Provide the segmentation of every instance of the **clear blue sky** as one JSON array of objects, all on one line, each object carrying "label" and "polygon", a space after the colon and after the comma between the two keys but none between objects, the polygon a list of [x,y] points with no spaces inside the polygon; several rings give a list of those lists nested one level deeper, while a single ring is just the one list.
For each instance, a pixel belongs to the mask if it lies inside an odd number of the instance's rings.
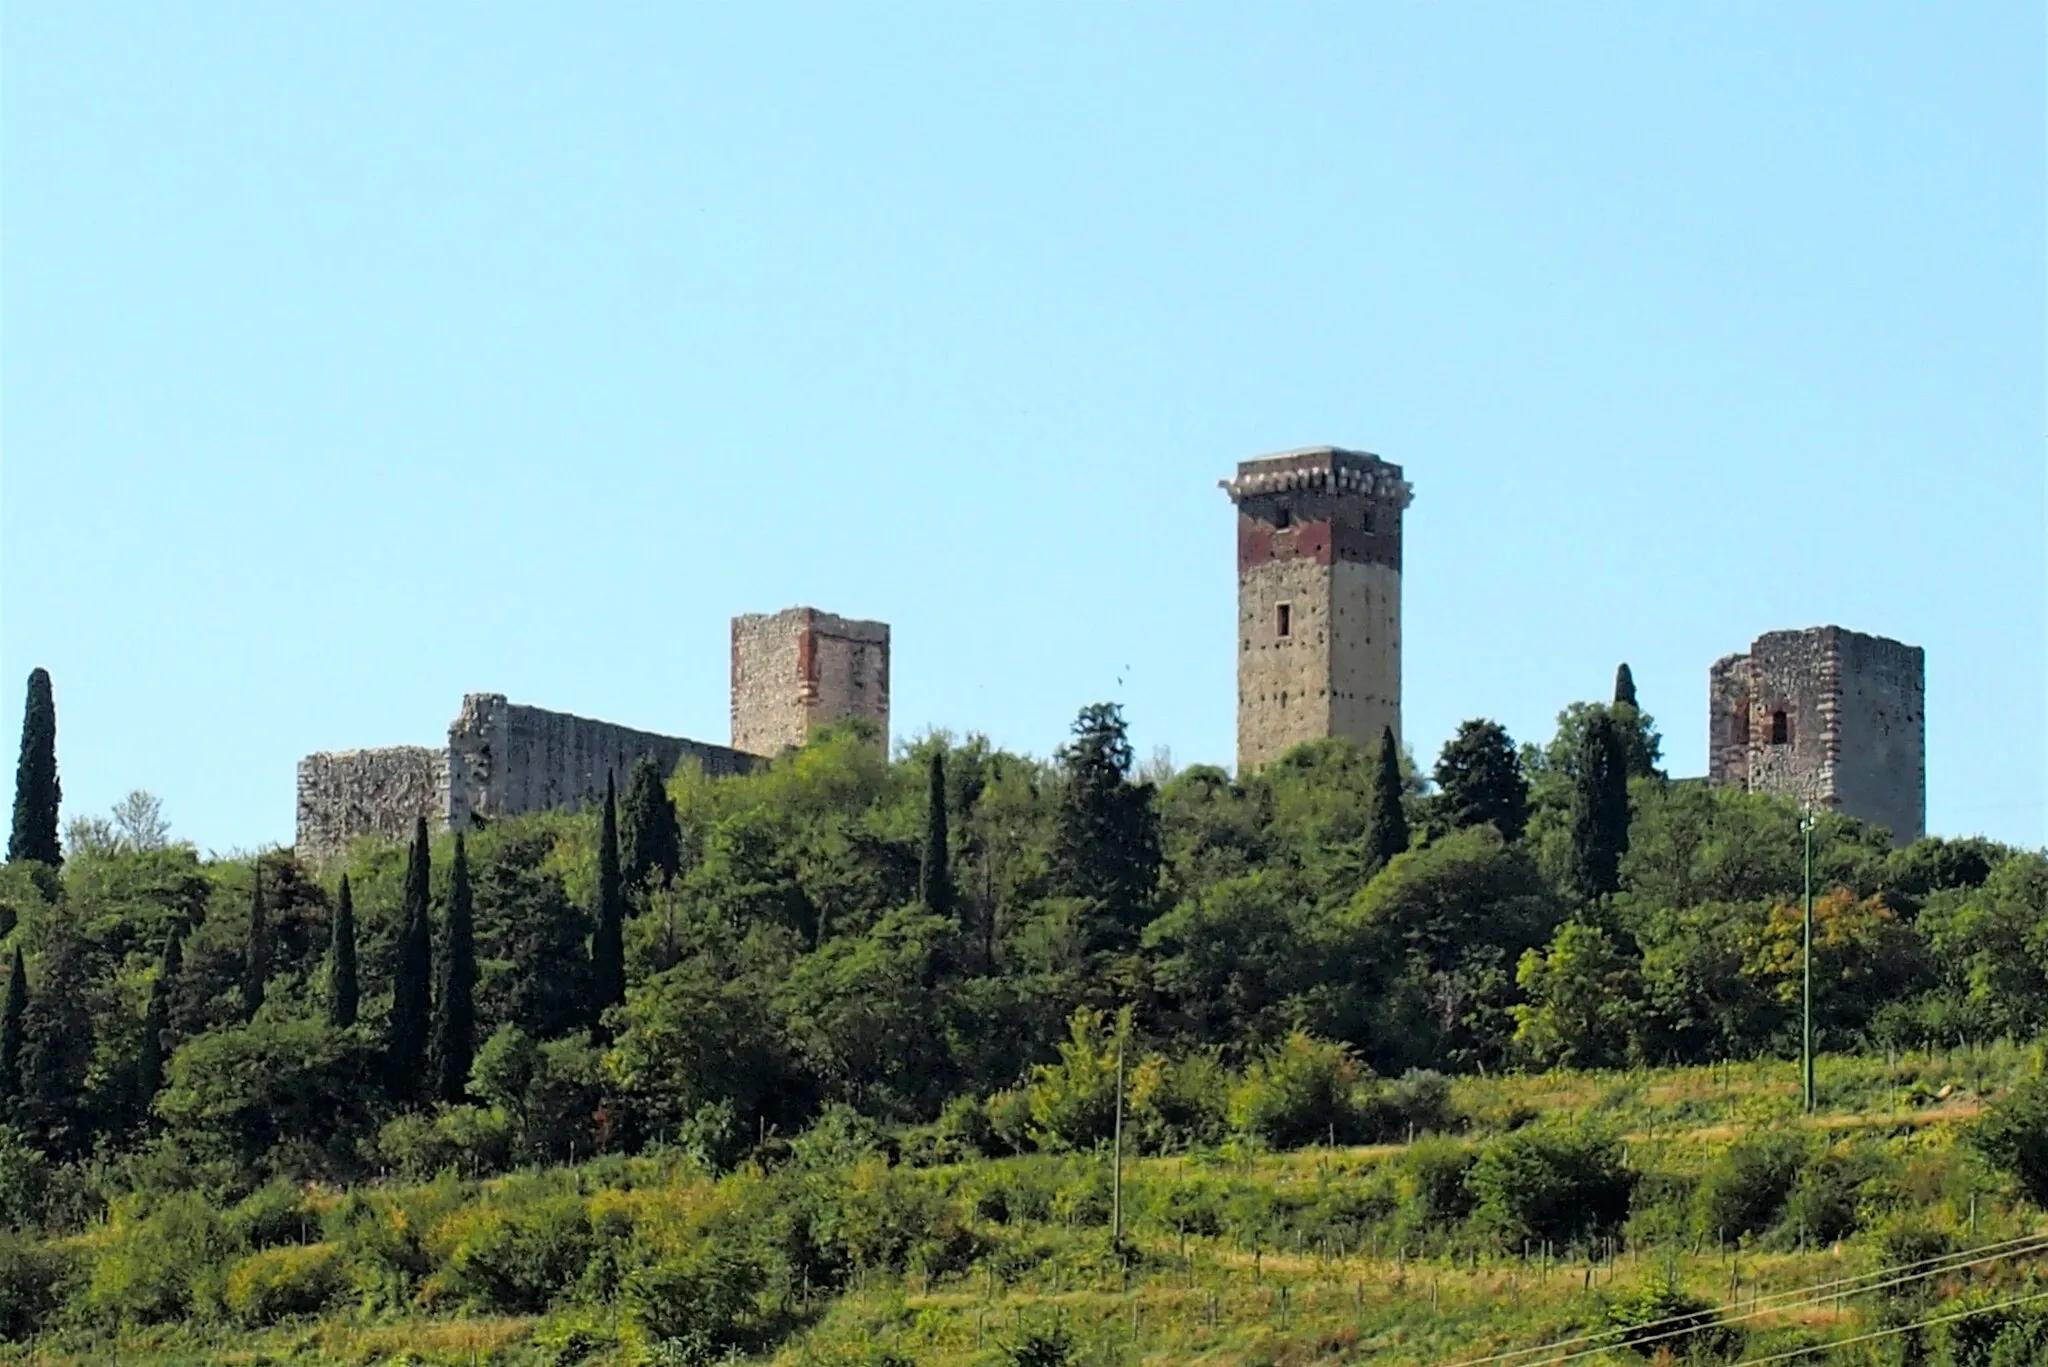
[{"label": "clear blue sky", "polygon": [[1227,764],[1233,752],[1233,518],[1215,481],[1248,455],[1322,441],[1370,449],[1407,468],[1405,726],[1425,762],[1462,717],[1490,714],[1531,739],[1630,661],[1675,773],[1704,771],[1707,665],[1765,630],[1833,622],[1927,648],[1930,826],[2044,842],[2044,30],[2039,4],[1173,4],[111,5],[10,3],[1,28],[0,719],[10,746],[28,669],[53,670],[69,808],[103,809],[136,785],[158,792],[178,834],[220,850],[291,838],[294,761],[310,750],[437,740],[467,690],[722,742],[727,737],[728,617],[802,602],[893,624],[896,734],[942,725],[1045,754],[1083,703],[1120,697],[1141,750]]}]

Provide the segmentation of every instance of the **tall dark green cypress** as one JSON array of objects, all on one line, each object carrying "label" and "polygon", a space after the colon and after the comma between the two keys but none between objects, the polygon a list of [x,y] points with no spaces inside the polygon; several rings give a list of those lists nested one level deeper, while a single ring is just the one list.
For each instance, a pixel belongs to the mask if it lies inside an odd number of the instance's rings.
[{"label": "tall dark green cypress", "polygon": [[59,828],[61,789],[57,773],[55,749],[56,721],[51,679],[47,671],[37,667],[29,675],[14,798],[13,821],[8,850],[8,862],[31,861],[55,867],[61,863]]},{"label": "tall dark green cypress", "polygon": [[1367,836],[1369,851],[1376,867],[1382,867],[1409,847],[1410,834],[1403,803],[1404,795],[1397,746],[1389,726],[1382,733],[1374,779],[1373,798]]},{"label": "tall dark green cypress", "polygon": [[1571,807],[1571,843],[1573,859],[1573,880],[1580,895],[1590,900],[1616,892],[1619,885],[1619,864],[1629,845],[1628,745],[1620,723],[1605,709],[1589,717],[1575,771]]},{"label": "tall dark green cypress", "polygon": [[22,1086],[21,1062],[25,1035],[25,1016],[29,1001],[28,983],[21,947],[18,943],[14,947],[4,1003],[0,1008],[0,1120],[7,1119],[14,1104],[20,1098]]},{"label": "tall dark green cypress", "polygon": [[407,1101],[419,1097],[431,1015],[431,945],[429,844],[425,820],[417,821],[406,873],[394,967],[393,1002],[387,1027],[386,1050],[389,1089],[396,1100]]},{"label": "tall dark green cypress", "polygon": [[327,992],[327,1022],[334,1028],[347,1028],[356,1025],[359,1005],[356,930],[349,878],[344,874],[341,879],[331,929]]},{"label": "tall dark green cypress", "polygon": [[263,1004],[269,971],[270,939],[262,887],[262,869],[260,858],[252,863],[252,894],[245,957],[243,991],[245,1018],[253,1019]]},{"label": "tall dark green cypress", "polygon": [[612,778],[609,774],[602,813],[598,859],[598,902],[591,948],[592,964],[592,992],[591,1029],[593,1038],[602,1041],[607,1037],[602,1014],[609,1008],[623,1002],[625,994],[623,938],[624,907],[615,792]]},{"label": "tall dark green cypress", "polygon": [[433,1027],[429,1055],[429,1078],[438,1099],[454,1106],[465,1100],[475,1051],[474,991],[477,977],[472,898],[464,837],[459,832],[456,836],[433,1006]]},{"label": "tall dark green cypress", "polygon": [[1613,700],[1615,704],[1637,707],[1637,696],[1630,666],[1624,661],[1617,667]]},{"label": "tall dark green cypress", "polygon": [[950,862],[945,757],[944,750],[934,749],[928,765],[928,808],[926,829],[920,871],[920,898],[927,910],[934,915],[943,917],[953,915],[956,897]]},{"label": "tall dark green cypress", "polygon": [[619,812],[621,862],[624,887],[632,894],[651,883],[665,885],[677,877],[681,868],[681,833],[676,811],[658,765],[644,756],[635,762]]},{"label": "tall dark green cypress", "polygon": [[137,1065],[136,1103],[146,1116],[152,1101],[163,1085],[163,1066],[168,1047],[170,1000],[182,968],[182,930],[174,925],[166,939],[148,1001]]}]

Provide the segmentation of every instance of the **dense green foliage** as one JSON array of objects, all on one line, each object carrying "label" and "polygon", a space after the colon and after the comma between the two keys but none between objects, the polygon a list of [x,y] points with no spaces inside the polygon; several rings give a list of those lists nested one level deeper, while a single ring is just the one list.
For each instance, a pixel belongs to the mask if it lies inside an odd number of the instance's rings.
[{"label": "dense green foliage", "polygon": [[[1566,710],[1550,743],[1518,749],[1496,723],[1470,721],[1444,749],[1430,793],[1392,743],[1315,742],[1240,780],[1208,766],[1138,776],[1118,709],[1090,706],[1050,763],[930,735],[890,760],[858,727],[828,732],[753,774],[712,780],[692,767],[591,810],[500,820],[465,835],[359,846],[342,868],[308,870],[284,852],[216,861],[182,845],[95,843],[0,873],[9,970],[0,1045],[0,1225],[70,1230],[102,1217],[122,1255],[22,1301],[128,1322],[202,1314],[254,1325],[339,1304],[468,1305],[510,1315],[601,1302],[649,1341],[751,1348],[789,1331],[777,1288],[838,1286],[866,1268],[948,1275],[991,1255],[990,1211],[1060,1207],[1085,1224],[1105,1195],[1092,1187],[971,1193],[907,1176],[911,1168],[979,1160],[1009,1174],[1107,1143],[1122,1052],[1126,1152],[1146,1156],[1420,1141],[1318,1219],[1319,1238],[1423,1237],[1497,1250],[1667,1237],[1707,1242],[1848,1237],[1868,1228],[1882,1182],[1907,1180],[1872,1156],[1769,1132],[1670,1176],[1603,1120],[1540,1122],[1452,1105],[1454,1075],[1626,1068],[1791,1056],[1800,1016],[1800,816],[1788,802],[1663,778],[1653,722],[1621,696]],[[1979,841],[1924,840],[1902,850],[1853,820],[1823,813],[1815,834],[1815,1024],[1834,1055],[2031,1038],[2048,1028],[2048,858]],[[690,1212],[622,1216],[578,1184],[540,1183],[503,1210],[474,1183],[496,1173],[599,1156],[694,1173]],[[2047,1105],[2025,1087],[1996,1105],[1968,1151],[2037,1200],[2048,1200]],[[297,1237],[253,1236],[228,1216],[272,1182],[337,1186],[333,1208],[293,1205]],[[1239,1229],[1249,1247],[1310,1217],[1270,1211],[1261,1227],[1184,1194],[1181,1220]],[[0,1250],[0,1278],[37,1278],[44,1254]]]},{"label": "dense green foliage", "polygon": [[29,676],[21,736],[7,862],[31,861],[54,867],[62,861],[59,834],[61,788],[57,773],[55,749],[56,721],[51,678],[45,669],[35,668]]}]

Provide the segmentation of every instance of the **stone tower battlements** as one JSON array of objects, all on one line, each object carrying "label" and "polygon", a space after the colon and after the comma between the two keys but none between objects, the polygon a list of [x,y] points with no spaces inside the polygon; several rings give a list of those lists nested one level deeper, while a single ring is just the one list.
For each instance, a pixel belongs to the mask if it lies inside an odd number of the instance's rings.
[{"label": "stone tower battlements", "polygon": [[773,755],[787,748],[801,747],[819,728],[846,718],[861,718],[876,727],[885,754],[889,738],[890,631],[886,623],[849,619],[799,606],[773,614],[747,614],[732,619],[731,682],[732,748],[752,754]]},{"label": "stone tower battlements", "polygon": [[1264,456],[1239,463],[1235,477],[1219,483],[1237,509],[1238,647],[1237,763],[1240,776],[1309,740],[1346,735],[1363,746],[1376,745],[1384,728],[1401,737],[1401,585],[1403,515],[1414,494],[1400,467],[1371,454],[1322,445]]},{"label": "stone tower battlements", "polygon": [[1895,845],[1910,843],[1925,831],[1924,651],[1890,639],[1828,626],[1766,633],[1747,652],[1716,660],[1709,675],[1709,781],[1756,791],[1780,793],[1817,808],[1842,812],[1887,829]]}]

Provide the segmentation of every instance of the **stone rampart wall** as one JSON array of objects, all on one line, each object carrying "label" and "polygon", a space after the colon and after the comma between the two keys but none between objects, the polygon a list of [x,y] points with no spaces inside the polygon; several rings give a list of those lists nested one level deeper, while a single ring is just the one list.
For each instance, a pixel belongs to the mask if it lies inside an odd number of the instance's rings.
[{"label": "stone rampart wall", "polygon": [[344,855],[351,842],[366,835],[398,840],[410,838],[416,821],[424,816],[432,829],[446,828],[449,819],[450,779],[447,750],[427,747],[401,746],[309,755],[300,761],[297,774],[296,849],[302,858],[319,863]]}]

